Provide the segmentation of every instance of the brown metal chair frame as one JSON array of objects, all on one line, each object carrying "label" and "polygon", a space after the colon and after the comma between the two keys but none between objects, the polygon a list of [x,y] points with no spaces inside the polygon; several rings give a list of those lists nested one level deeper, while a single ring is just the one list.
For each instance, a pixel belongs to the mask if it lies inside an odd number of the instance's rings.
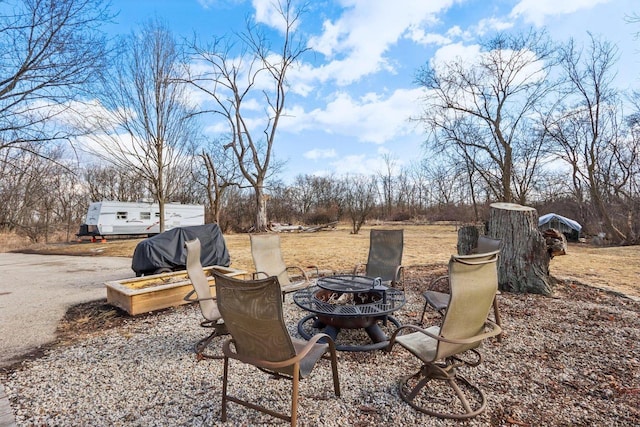
[{"label": "brown metal chair frame", "polygon": [[204,273],[200,260],[201,248],[201,244],[198,238],[185,242],[185,247],[187,251],[187,274],[194,288],[184,298],[185,301],[192,302],[198,302],[203,316],[205,320],[201,321],[200,326],[207,328],[213,328],[213,331],[207,336],[200,340],[194,345],[194,349],[199,360],[204,358],[213,359],[222,359],[223,355],[214,355],[205,352],[208,346],[215,337],[229,334],[216,304],[214,283],[210,284]]},{"label": "brown metal chair frame", "polygon": [[353,270],[354,275],[363,273],[369,277],[380,277],[384,283],[397,288],[404,289],[404,268],[402,265],[403,241],[403,230],[390,230],[372,229],[370,232],[370,244],[367,263],[362,263],[356,264]]},{"label": "brown metal chair frame", "polygon": [[[222,396],[222,421],[227,421],[227,403],[230,401],[289,422],[294,427],[297,423],[299,380],[309,375],[319,359],[328,356],[331,363],[335,396],[341,396],[337,366],[337,356],[334,342],[328,335],[321,333],[315,335],[308,341],[290,337],[284,321],[278,278],[273,276],[264,279],[252,280],[241,280],[221,275],[214,271],[219,308],[232,337],[223,343],[224,365]],[[228,394],[229,376],[229,359],[233,359],[256,367],[261,370],[292,381],[291,414],[282,413]]]},{"label": "brown metal chair frame", "polygon": [[[482,390],[459,373],[458,368],[465,366],[478,366],[482,360],[481,355],[476,349],[484,339],[498,335],[501,331],[501,327],[486,318],[497,289],[497,252],[481,257],[452,255],[449,266],[451,281],[451,298],[440,325],[423,329],[415,325],[403,325],[392,334],[387,350],[391,351],[394,345],[398,343],[421,360],[423,364],[418,372],[402,378],[399,382],[399,393],[402,399],[418,411],[441,418],[464,419],[475,417],[486,409],[486,397]],[[417,403],[416,399],[420,393],[428,390],[428,384],[433,380],[445,381],[464,409],[462,413],[457,411],[443,412],[434,410]],[[470,402],[461,389],[469,390],[478,397]],[[460,355],[469,351],[475,356],[475,360],[465,360]],[[468,284],[469,280],[477,283]]]}]

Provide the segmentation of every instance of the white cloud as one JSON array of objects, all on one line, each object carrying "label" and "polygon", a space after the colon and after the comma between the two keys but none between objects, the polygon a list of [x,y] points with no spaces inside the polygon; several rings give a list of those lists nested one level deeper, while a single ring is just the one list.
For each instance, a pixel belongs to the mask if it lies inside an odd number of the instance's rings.
[{"label": "white cloud", "polygon": [[359,98],[353,98],[350,94],[342,92],[336,93],[324,108],[317,108],[307,112],[300,106],[293,107],[287,111],[287,117],[281,123],[281,130],[296,133],[307,131],[321,131],[331,134],[349,136],[360,142],[370,142],[380,144],[391,141],[397,137],[417,132],[414,124],[409,123],[408,118],[417,116],[420,111],[421,105],[419,99],[423,93],[421,89],[398,89],[387,98],[375,93],[368,93]]},{"label": "white cloud", "polygon": [[276,6],[277,1],[273,0],[252,0],[252,4],[255,10],[255,18],[256,22],[265,24],[278,30],[283,33],[286,31],[286,23],[284,18]]},{"label": "white cloud", "polygon": [[556,0],[521,0],[512,10],[510,15],[515,18],[523,18],[525,22],[529,22],[539,26],[543,25],[546,17],[557,15],[565,15],[584,10],[591,9],[597,5],[610,2],[612,0],[564,0],[560,1]]},{"label": "white cloud", "polygon": [[197,3],[204,9],[209,9],[217,7],[221,7],[220,8],[236,6],[244,2],[246,0],[197,0]]},{"label": "white cloud", "polygon": [[421,28],[414,28],[410,33],[409,38],[413,41],[419,44],[424,45],[445,45],[450,43],[453,41],[447,37],[440,34],[432,33],[427,33]]},{"label": "white cloud", "polygon": [[331,62],[317,70],[319,81],[334,79],[342,86],[358,81],[361,77],[384,69],[391,70],[388,59],[384,57],[385,52],[403,37],[409,37],[422,26],[436,21],[436,15],[451,6],[456,0],[405,0],[400,8],[395,2],[385,0],[344,0],[345,12],[335,21],[325,21],[323,25],[323,34],[310,39],[309,46],[327,57]]},{"label": "white cloud", "polygon": [[353,175],[371,175],[375,171],[381,170],[384,165],[383,159],[379,158],[370,158],[363,154],[358,155],[348,155],[330,163],[335,172],[338,176]]},{"label": "white cloud", "polygon": [[480,54],[480,45],[465,45],[461,43],[455,43],[443,47],[437,50],[431,59],[431,63],[434,68],[437,68],[443,64],[461,61],[470,64],[477,60]]},{"label": "white cloud", "polygon": [[493,32],[498,31],[498,32],[510,29],[514,27],[514,23],[513,22],[495,18],[487,18],[479,21],[477,25],[474,29],[477,34],[481,36]]},{"label": "white cloud", "polygon": [[325,159],[329,158],[333,158],[337,156],[337,153],[335,149],[314,149],[304,153],[303,156],[308,159],[313,160]]}]

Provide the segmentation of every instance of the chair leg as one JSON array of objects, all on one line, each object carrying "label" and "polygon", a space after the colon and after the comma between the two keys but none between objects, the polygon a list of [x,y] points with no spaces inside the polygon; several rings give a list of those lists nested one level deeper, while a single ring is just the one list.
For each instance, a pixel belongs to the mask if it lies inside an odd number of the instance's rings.
[{"label": "chair leg", "polygon": [[212,326],[211,326],[211,322],[204,321],[201,325],[206,327],[214,327],[214,331],[208,336],[199,341],[194,345],[194,349],[196,353],[196,357],[200,360],[205,359],[221,359],[224,357],[221,355],[216,355],[206,354],[205,351],[208,346],[214,338],[224,335],[229,334],[224,323],[216,323]]},{"label": "chair leg", "polygon": [[223,355],[224,361],[223,377],[222,396],[221,421],[226,422],[227,420],[227,396],[228,376],[228,372],[229,358]]},{"label": "chair leg", "polygon": [[[496,324],[501,327],[501,319],[498,305],[497,296],[495,296],[493,302],[494,316]],[[498,342],[502,342],[502,337],[503,333],[501,331],[501,333],[497,335],[497,340]]]},{"label": "chair leg", "polygon": [[333,377],[334,391],[335,395],[339,397],[340,395],[341,397],[341,392],[339,382],[338,371],[336,351],[332,350],[330,358],[331,358],[331,365]]},{"label": "chair leg", "polygon": [[422,313],[418,324],[422,326],[424,322],[424,316],[425,316],[428,305],[428,303],[426,300],[422,311]]},{"label": "chair leg", "polygon": [[291,421],[291,427],[296,427],[297,423],[297,410],[298,404],[299,382],[299,363],[295,363],[293,371],[292,386],[292,392],[291,415],[290,417]]},{"label": "chair leg", "polygon": [[[415,409],[423,413],[441,418],[456,419],[468,419],[476,416],[485,410],[486,406],[486,398],[484,392],[461,375],[456,374],[455,369],[445,369],[432,365],[424,365],[421,370],[414,374],[403,378],[399,381],[398,388],[399,394],[402,399]],[[440,412],[426,407],[416,402],[416,398],[419,394],[427,389],[426,385],[432,381],[444,381],[455,395],[464,409],[464,412]],[[465,389],[473,391],[477,398],[473,400],[473,406],[460,387],[461,384]],[[410,385],[411,382],[415,382],[415,385]]]}]

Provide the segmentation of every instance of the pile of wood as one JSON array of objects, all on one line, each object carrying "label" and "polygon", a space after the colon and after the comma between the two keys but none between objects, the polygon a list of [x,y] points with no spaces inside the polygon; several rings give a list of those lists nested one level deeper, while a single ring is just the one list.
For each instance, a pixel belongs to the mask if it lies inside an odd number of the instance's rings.
[{"label": "pile of wood", "polygon": [[316,232],[325,229],[335,228],[339,221],[335,221],[326,224],[311,226],[293,225],[289,224],[271,223],[269,227],[270,231],[277,232]]},{"label": "pile of wood", "polygon": [[555,229],[547,229],[542,233],[546,243],[548,253],[551,258],[561,255],[566,255],[567,241],[565,235],[561,232]]}]

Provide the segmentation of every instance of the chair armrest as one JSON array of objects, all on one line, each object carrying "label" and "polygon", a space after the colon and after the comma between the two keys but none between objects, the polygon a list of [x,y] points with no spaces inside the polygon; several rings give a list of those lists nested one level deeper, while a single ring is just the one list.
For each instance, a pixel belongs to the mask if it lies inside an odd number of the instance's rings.
[{"label": "chair armrest", "polygon": [[329,335],[322,333],[318,333],[311,337],[305,346],[294,357],[281,361],[273,362],[238,354],[235,350],[235,340],[231,338],[224,342],[222,350],[224,355],[242,362],[266,369],[273,370],[293,365],[300,362],[313,348],[314,346],[319,340],[324,338],[327,342],[329,350],[334,354],[336,350],[334,341]]},{"label": "chair armrest", "polygon": [[400,265],[396,267],[395,275],[395,282],[403,282],[404,280],[404,266]]},{"label": "chair armrest", "polygon": [[259,271],[252,273],[252,279],[255,280],[260,278],[260,276],[269,277],[269,275],[265,272]]},{"label": "chair armrest", "polygon": [[430,283],[429,288],[430,290],[436,285],[440,282],[445,281],[446,281],[448,285],[449,276],[448,275],[445,275],[434,278]]},{"label": "chair armrest", "polygon": [[289,266],[287,267],[286,268],[287,272],[294,270],[300,273],[301,277],[302,275],[305,281],[310,281],[306,272],[302,267],[296,266]]},{"label": "chair armrest", "polygon": [[502,332],[502,328],[495,323],[489,320],[485,320],[485,328],[490,326],[491,330],[465,339],[449,339],[439,335],[436,335],[416,325],[403,325],[396,329],[389,340],[389,344],[385,350],[390,351],[395,343],[396,336],[402,331],[409,330],[421,333],[433,339],[444,342],[455,344],[472,344],[494,336],[498,335]]},{"label": "chair armrest", "polygon": [[315,270],[315,276],[318,277],[319,277],[320,273],[319,267],[316,265],[310,265],[305,267],[307,268],[305,269],[310,270]]},{"label": "chair armrest", "polygon": [[[198,298],[196,294],[196,298],[192,298],[195,293],[196,293],[195,289],[192,289],[183,299],[184,301],[191,302],[197,302],[207,300],[216,300],[216,297],[210,296],[211,297]],[[209,285],[210,288],[216,286],[214,285]]]}]

